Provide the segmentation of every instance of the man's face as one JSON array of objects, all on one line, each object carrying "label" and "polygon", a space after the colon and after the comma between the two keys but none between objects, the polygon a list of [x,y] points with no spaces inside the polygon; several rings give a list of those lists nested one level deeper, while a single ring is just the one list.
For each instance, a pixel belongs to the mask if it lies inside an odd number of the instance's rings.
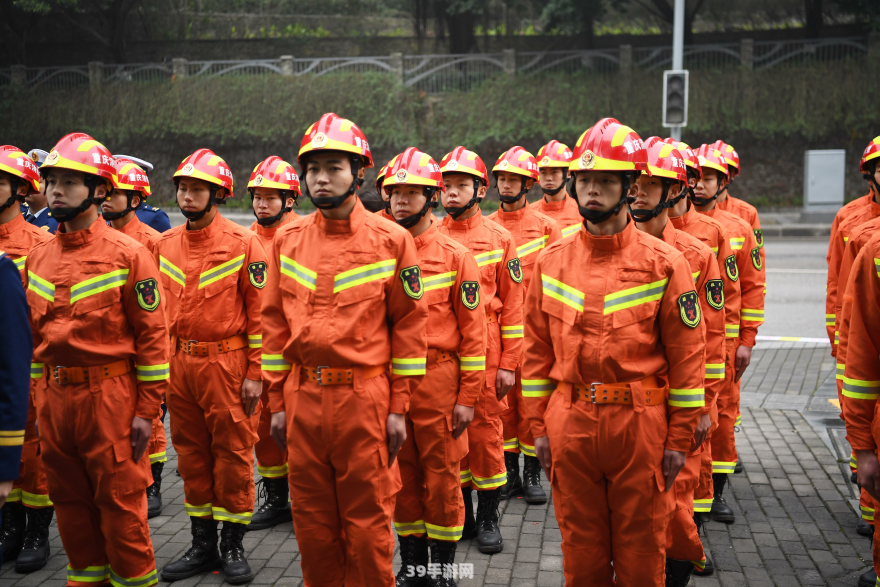
[{"label": "man's face", "polygon": [[[277,216],[285,206],[281,196],[281,191],[273,188],[256,187],[253,192],[253,200],[252,204],[254,212],[258,218],[267,218]],[[293,202],[292,198],[287,198],[287,204],[292,206]]]},{"label": "man's face", "polygon": [[590,170],[577,172],[576,181],[577,198],[580,206],[598,212],[604,212],[612,209],[620,201],[623,185],[621,172],[615,171],[605,171]]},{"label": "man's face", "polygon": [[47,206],[46,187],[46,183],[45,179],[41,179],[40,184],[40,191],[28,194],[25,198],[25,201],[33,212],[41,210]]},{"label": "man's face", "polygon": [[423,187],[410,185],[393,185],[391,189],[390,201],[391,207],[391,214],[395,220],[401,220],[419,213],[426,203]]},{"label": "man's face", "polygon": [[[12,189],[13,177],[5,172],[0,172],[0,205],[5,204],[12,195]],[[22,195],[28,190],[28,184],[23,180],[19,180],[16,192],[17,194]]]},{"label": "man's face", "polygon": [[[44,178],[49,209],[62,208],[74,208],[82,204],[89,194],[89,188],[85,183],[85,176],[83,172],[59,168],[51,168]],[[95,189],[94,198],[104,198],[107,193],[107,187],[102,181]]]},{"label": "man's face", "polygon": [[[531,188],[535,181],[530,178],[526,178],[522,175],[506,171],[497,171],[497,183],[499,194],[508,197],[515,197],[524,186],[527,190]],[[525,186],[522,185],[525,181]]]},{"label": "man's face", "polygon": [[[309,155],[306,166],[305,181],[312,196],[321,198],[340,196],[347,192],[354,180],[350,159],[345,153],[332,151],[324,152],[320,151]],[[363,175],[362,167],[359,171],[359,177]]]},{"label": "man's face", "polygon": [[880,162],[878,162],[875,166],[873,175],[874,181],[877,185],[880,185]]},{"label": "man's face", "polygon": [[[124,190],[114,189],[111,193],[102,203],[102,211],[105,213],[119,213],[125,211],[128,201],[128,193]],[[132,200],[132,207],[135,208],[140,204],[140,197],[135,196]]]},{"label": "man's face", "polygon": [[553,190],[561,186],[565,179],[565,175],[566,169],[558,167],[544,167],[539,169],[540,177],[539,183],[542,188],[549,190]]},{"label": "man's face", "polygon": [[[180,177],[178,182],[177,193],[177,200],[179,207],[183,210],[190,212],[200,212],[206,208],[210,199],[211,184],[203,180],[199,179],[184,177]],[[218,190],[218,196],[223,192]]]},{"label": "man's face", "polygon": [[659,205],[662,195],[662,180],[658,177],[653,177],[646,174],[641,174],[636,184],[637,190],[635,200],[630,206],[634,209],[640,209],[651,210],[655,208]]},{"label": "man's face", "polygon": [[716,170],[708,168],[703,168],[703,178],[698,181],[694,191],[697,198],[710,198],[715,196],[719,188],[723,186],[726,182],[723,178],[722,174]]},{"label": "man's face", "polygon": [[[445,207],[451,207],[455,208],[464,206],[470,201],[474,194],[474,176],[462,173],[444,173],[443,178],[446,192],[441,195],[441,204]],[[486,186],[481,186],[478,195],[484,196],[486,192]]]}]

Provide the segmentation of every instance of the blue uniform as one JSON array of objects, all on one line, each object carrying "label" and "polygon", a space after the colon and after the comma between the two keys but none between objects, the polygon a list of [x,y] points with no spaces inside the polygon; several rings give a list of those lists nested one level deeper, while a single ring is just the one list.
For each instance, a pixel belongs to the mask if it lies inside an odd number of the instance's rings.
[{"label": "blue uniform", "polygon": [[20,272],[12,261],[4,254],[0,254],[0,297],[4,302],[0,318],[0,332],[4,333],[0,341],[0,480],[8,481],[18,479],[20,471],[21,453],[24,440],[24,432],[27,416],[33,342],[28,315],[28,308]]},{"label": "blue uniform", "polygon": [[53,218],[48,211],[40,213],[39,216],[34,217],[30,217],[26,214],[26,220],[31,224],[39,228],[42,228],[52,234],[55,234],[59,223]]},{"label": "blue uniform", "polygon": [[143,204],[136,211],[136,215],[140,221],[146,224],[155,230],[161,233],[166,231],[171,228],[168,214],[159,208]]}]

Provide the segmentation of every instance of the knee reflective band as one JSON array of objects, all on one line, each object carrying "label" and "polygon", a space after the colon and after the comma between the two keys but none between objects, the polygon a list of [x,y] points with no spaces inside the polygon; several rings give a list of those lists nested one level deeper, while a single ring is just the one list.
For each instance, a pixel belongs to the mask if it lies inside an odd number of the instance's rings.
[{"label": "knee reflective band", "polygon": [[427,532],[426,526],[424,520],[419,520],[412,522],[401,522],[403,523],[394,522],[394,526],[399,536],[422,535]]},{"label": "knee reflective band", "polygon": [[25,506],[32,508],[42,508],[55,506],[48,495],[35,494],[23,491],[21,493],[21,500]]},{"label": "knee reflective band", "polygon": [[111,571],[109,565],[87,567],[83,569],[75,569],[68,564],[67,569],[67,578],[70,583],[97,583],[109,580]]},{"label": "knee reflective band", "polygon": [[531,445],[528,445],[520,441],[519,444],[520,451],[525,455],[531,457],[536,457],[535,447]]},{"label": "knee reflective band", "polygon": [[874,520],[875,509],[860,505],[861,518],[868,522],[873,522]]},{"label": "knee reflective band", "polygon": [[153,454],[149,454],[150,464],[167,462],[167,452],[163,451],[163,452]]},{"label": "knee reflective band", "polygon": [[289,468],[287,463],[286,463],[280,466],[265,467],[258,465],[258,472],[262,477],[269,478],[280,478],[288,476]]},{"label": "knee reflective band", "polygon": [[250,511],[239,513],[233,513],[224,508],[220,507],[212,506],[213,520],[218,521],[231,522],[246,525],[250,523],[252,516],[252,512]]},{"label": "knee reflective band", "polygon": [[736,462],[726,462],[712,461],[712,474],[733,474]]},{"label": "knee reflective band", "polygon": [[148,587],[158,583],[157,571],[155,569],[143,576],[132,578],[122,578],[110,569],[110,578],[111,584],[115,587]]},{"label": "knee reflective band", "polygon": [[507,472],[505,472],[488,478],[484,478],[476,476],[472,476],[472,479],[474,487],[479,490],[489,490],[497,488],[501,486],[506,482],[507,476]]},{"label": "knee reflective band", "polygon": [[460,484],[464,485],[471,482],[473,478],[470,469],[460,471]]},{"label": "knee reflective band", "polygon": [[713,499],[712,501],[711,497],[710,499],[694,499],[694,513],[710,513]]},{"label": "knee reflective band", "polygon": [[185,510],[188,516],[195,517],[202,517],[211,518],[213,517],[212,510],[212,504],[208,503],[203,505],[192,505],[185,502]]},{"label": "knee reflective band", "polygon": [[425,523],[428,535],[430,539],[455,542],[461,539],[463,531],[463,526],[447,527]]}]

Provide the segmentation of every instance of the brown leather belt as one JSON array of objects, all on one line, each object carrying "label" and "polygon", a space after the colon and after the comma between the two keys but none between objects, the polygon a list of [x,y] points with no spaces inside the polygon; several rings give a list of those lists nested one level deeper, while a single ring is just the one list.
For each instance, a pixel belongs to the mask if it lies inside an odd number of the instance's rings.
[{"label": "brown leather belt", "polygon": [[[49,366],[49,372],[51,377],[58,383],[62,385],[85,383],[89,383],[89,370],[93,367],[77,367]],[[103,365],[97,366],[101,371],[100,376],[101,381],[129,373],[132,369],[130,360],[120,360],[115,362]]]},{"label": "brown leather belt", "polygon": [[370,379],[386,373],[387,369],[387,365],[340,368],[323,366],[315,367],[311,367],[303,365],[301,368],[301,378],[323,385],[348,385],[353,384],[355,371],[359,369],[362,371],[364,379]]},{"label": "brown leather belt", "polygon": [[452,360],[457,358],[457,353],[450,351],[445,351],[434,348],[428,348],[427,365],[430,366],[434,364]]},{"label": "brown leather belt", "polygon": [[495,312],[487,312],[487,323],[491,323],[498,322],[498,314]]},{"label": "brown leather belt", "polygon": [[200,342],[191,340],[187,341],[182,340],[178,340],[178,348],[185,353],[194,356],[208,356],[210,351],[211,345],[216,345],[217,353],[225,353],[247,347],[248,344],[246,336],[241,334],[226,338],[218,342]]},{"label": "brown leather belt", "polygon": [[[633,405],[633,400],[630,383],[614,383],[610,384],[594,383],[587,386],[572,384],[574,399],[599,404]],[[666,403],[666,386],[660,386],[660,381],[652,375],[641,382],[645,398],[645,405],[658,405]]]}]

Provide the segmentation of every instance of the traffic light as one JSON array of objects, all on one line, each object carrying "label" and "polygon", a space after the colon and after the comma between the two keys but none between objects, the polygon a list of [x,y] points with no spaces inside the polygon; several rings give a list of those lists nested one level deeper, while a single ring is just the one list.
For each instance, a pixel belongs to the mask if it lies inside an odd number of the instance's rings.
[{"label": "traffic light", "polygon": [[678,127],[687,125],[688,98],[688,70],[668,70],[664,72],[663,94],[663,116],[662,127]]}]

